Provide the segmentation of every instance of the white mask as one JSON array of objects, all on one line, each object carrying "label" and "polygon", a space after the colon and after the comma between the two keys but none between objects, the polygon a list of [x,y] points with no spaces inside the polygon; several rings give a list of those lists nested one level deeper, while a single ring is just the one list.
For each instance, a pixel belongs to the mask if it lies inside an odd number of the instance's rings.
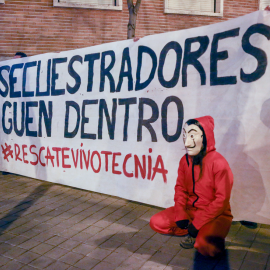
[{"label": "white mask", "polygon": [[203,147],[203,133],[201,129],[196,125],[192,124],[193,125],[187,125],[186,123],[183,129],[183,136],[185,147],[189,156],[194,156],[198,155]]}]

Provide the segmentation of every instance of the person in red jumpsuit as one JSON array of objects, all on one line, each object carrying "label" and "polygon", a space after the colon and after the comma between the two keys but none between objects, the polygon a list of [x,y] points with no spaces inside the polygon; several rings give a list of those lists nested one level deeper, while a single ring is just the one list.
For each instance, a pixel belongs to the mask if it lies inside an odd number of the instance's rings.
[{"label": "person in red jumpsuit", "polygon": [[181,236],[187,235],[183,239],[180,244],[183,248],[193,248],[193,245],[202,255],[214,257],[224,251],[225,245],[225,238],[229,231],[233,218],[229,201],[233,182],[233,175],[226,159],[215,150],[214,127],[214,119],[210,116],[205,116],[199,118],[188,120],[183,129],[183,137],[187,154],[182,157],[179,164],[177,182],[176,182],[174,199],[175,205],[164,210],[151,217],[150,226],[157,233]]}]

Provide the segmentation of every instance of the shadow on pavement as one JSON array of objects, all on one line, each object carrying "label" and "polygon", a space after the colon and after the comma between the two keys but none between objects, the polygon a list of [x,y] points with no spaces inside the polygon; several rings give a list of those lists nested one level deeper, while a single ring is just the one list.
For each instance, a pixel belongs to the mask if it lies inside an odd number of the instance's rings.
[{"label": "shadow on pavement", "polygon": [[[161,264],[168,267],[168,269],[173,270],[178,270],[182,267],[192,270],[230,270],[229,257],[227,249],[222,255],[214,258],[209,257],[205,257],[198,252],[193,249],[187,249],[189,250],[182,249],[179,245],[175,245],[175,239],[171,238],[171,239],[174,244],[169,245],[173,250],[164,253],[156,246],[149,247],[149,244],[147,244],[148,239],[144,239],[137,234],[133,232],[127,233],[118,233],[114,235],[109,235],[96,239],[95,240],[95,244],[100,246],[102,248],[114,250],[121,246],[122,252],[124,248],[129,252],[136,254],[137,258],[146,259],[154,263]],[[160,243],[160,249],[164,244]],[[170,243],[170,240],[165,244],[165,245]],[[186,255],[181,256],[183,252]]]},{"label": "shadow on pavement", "polygon": [[20,218],[23,213],[28,209],[40,198],[55,184],[49,183],[43,183],[34,189],[32,193],[30,194],[23,200],[18,204],[3,217],[0,220],[0,235],[15,221]]}]

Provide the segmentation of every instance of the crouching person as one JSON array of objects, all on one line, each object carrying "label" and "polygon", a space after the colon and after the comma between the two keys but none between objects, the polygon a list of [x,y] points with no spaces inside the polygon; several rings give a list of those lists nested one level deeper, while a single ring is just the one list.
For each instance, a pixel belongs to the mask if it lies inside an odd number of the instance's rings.
[{"label": "crouching person", "polygon": [[183,131],[183,138],[187,154],[181,158],[178,170],[178,176],[175,188],[174,206],[166,209],[152,216],[150,223],[151,228],[158,233],[180,236],[187,235],[183,239],[180,244],[184,248],[193,248],[193,245],[203,256],[215,256],[223,252],[225,245],[225,240],[230,228],[233,216],[232,216],[229,202],[230,198],[233,181],[233,176],[230,168],[224,157],[216,151],[215,147],[214,130],[214,122],[213,118],[209,116],[188,120],[185,125]]}]

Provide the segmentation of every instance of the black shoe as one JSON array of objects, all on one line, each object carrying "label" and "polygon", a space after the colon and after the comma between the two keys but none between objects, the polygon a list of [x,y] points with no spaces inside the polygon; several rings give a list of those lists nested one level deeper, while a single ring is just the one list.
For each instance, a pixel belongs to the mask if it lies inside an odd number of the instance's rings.
[{"label": "black shoe", "polygon": [[253,222],[243,220],[239,222],[241,223],[241,224],[246,227],[252,229],[256,229],[258,226],[258,224]]},{"label": "black shoe", "polygon": [[191,237],[189,234],[180,242],[180,246],[186,249],[192,249],[194,246],[195,240],[196,238]]}]

